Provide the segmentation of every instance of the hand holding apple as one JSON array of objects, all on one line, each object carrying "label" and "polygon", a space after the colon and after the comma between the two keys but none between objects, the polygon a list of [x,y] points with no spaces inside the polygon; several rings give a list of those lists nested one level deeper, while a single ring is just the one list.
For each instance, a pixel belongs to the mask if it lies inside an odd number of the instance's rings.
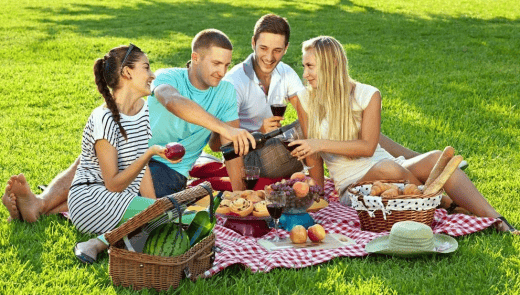
[{"label": "hand holding apple", "polygon": [[166,145],[166,147],[165,156],[172,161],[176,161],[182,158],[185,154],[185,149],[183,145],[179,143],[175,142],[173,142]]}]

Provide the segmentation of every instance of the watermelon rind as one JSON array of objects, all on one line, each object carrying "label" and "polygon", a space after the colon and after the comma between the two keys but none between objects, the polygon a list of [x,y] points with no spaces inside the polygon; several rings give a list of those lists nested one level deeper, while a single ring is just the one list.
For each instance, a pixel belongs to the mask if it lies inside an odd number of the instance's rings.
[{"label": "watermelon rind", "polygon": [[161,226],[153,230],[150,234],[143,249],[143,253],[151,255],[167,257],[171,257],[180,255],[186,252],[190,248],[189,237],[177,224],[170,223]]}]

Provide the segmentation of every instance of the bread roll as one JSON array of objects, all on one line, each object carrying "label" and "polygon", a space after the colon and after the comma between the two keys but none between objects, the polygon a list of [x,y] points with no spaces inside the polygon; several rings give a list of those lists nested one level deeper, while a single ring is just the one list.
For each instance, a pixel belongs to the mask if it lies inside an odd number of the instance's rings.
[{"label": "bread roll", "polygon": [[254,203],[253,214],[254,216],[259,217],[265,217],[269,216],[269,213],[266,206],[266,201],[261,201],[255,204]]},{"label": "bread roll", "polygon": [[216,211],[216,213],[221,214],[225,214],[223,215],[229,214],[230,210],[230,206],[232,202],[232,201],[227,199],[223,199],[220,204]]},{"label": "bread roll", "polygon": [[244,217],[248,215],[252,212],[254,207],[252,202],[243,198],[238,198],[231,202],[230,209],[231,213],[238,216]]}]

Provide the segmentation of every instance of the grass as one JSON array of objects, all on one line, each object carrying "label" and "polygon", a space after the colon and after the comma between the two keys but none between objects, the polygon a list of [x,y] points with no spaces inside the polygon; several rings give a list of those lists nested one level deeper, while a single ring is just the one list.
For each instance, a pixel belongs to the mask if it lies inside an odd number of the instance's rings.
[{"label": "grass", "polygon": [[[69,166],[80,152],[81,132],[90,113],[101,101],[93,83],[92,62],[115,46],[132,42],[147,52],[154,69],[183,65],[189,59],[191,38],[200,30],[211,27],[221,29],[229,35],[234,45],[233,63],[240,63],[251,51],[250,40],[254,23],[261,15],[271,12],[287,17],[293,29],[290,48],[284,60],[302,75],[300,43],[319,34],[332,35],[343,43],[349,57],[352,77],[380,88],[383,98],[382,129],[385,134],[408,147],[423,152],[451,145],[470,162],[468,175],[493,206],[514,224],[520,225],[518,186],[520,179],[519,137],[520,114],[518,107],[520,88],[520,5],[514,0],[492,1],[406,1],[402,0],[278,1],[104,1],[86,0],[76,4],[65,1],[4,0],[0,17],[0,137],[4,141],[0,153],[0,181],[5,183],[10,175],[22,172],[26,174],[34,191],[38,184],[47,183],[59,172]],[[253,274],[239,267],[228,268],[212,278],[194,283],[185,280],[175,292],[182,294],[243,293],[288,294],[344,293],[363,294],[514,294],[520,291],[520,243],[518,238],[488,230],[458,238],[460,248],[454,255],[408,259],[380,257],[338,258],[328,263],[299,270],[277,269],[267,274]],[[128,289],[112,286],[108,273],[108,259],[106,253],[95,266],[84,266],[76,261],[71,251],[74,244],[90,237],[78,233],[71,224],[55,216],[49,216],[34,224],[0,222],[0,294],[65,294],[70,293],[135,294]],[[5,220],[9,214],[2,205],[0,220]],[[290,110],[288,118],[295,118],[294,110]],[[153,289],[143,294],[156,294]]]}]

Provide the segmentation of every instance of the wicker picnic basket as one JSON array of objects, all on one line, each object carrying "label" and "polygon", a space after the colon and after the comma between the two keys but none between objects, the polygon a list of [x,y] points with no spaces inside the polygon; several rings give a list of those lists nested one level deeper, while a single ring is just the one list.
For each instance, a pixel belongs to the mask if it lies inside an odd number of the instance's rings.
[{"label": "wicker picnic basket", "polygon": [[157,200],[153,205],[127,221],[119,227],[109,232],[105,236],[110,245],[109,252],[109,273],[115,286],[131,287],[135,290],[145,288],[153,288],[159,291],[178,287],[181,280],[185,277],[195,280],[212,266],[214,258],[215,235],[212,233],[183,254],[175,257],[163,257],[134,252],[125,249],[122,240],[126,235],[131,236],[152,220],[180,204],[193,201],[212,193],[211,186],[207,181],[197,186],[178,193]]},{"label": "wicker picnic basket", "polygon": [[[370,207],[365,197],[369,197],[370,188],[375,181],[366,181],[352,184],[347,188],[348,197],[352,200],[353,206],[356,210],[360,221],[361,229],[366,231],[377,232],[390,231],[393,225],[400,221],[414,221],[423,223],[431,227],[433,222],[434,214],[436,208],[440,203],[441,196],[443,192],[442,190],[435,193],[424,195],[399,195],[396,197],[381,197],[381,202],[384,208],[388,208],[389,200],[394,204],[402,202],[408,203],[429,202],[428,210],[419,209],[395,210],[365,210]],[[383,183],[391,183],[403,187],[407,182],[400,180],[380,181]]]}]

